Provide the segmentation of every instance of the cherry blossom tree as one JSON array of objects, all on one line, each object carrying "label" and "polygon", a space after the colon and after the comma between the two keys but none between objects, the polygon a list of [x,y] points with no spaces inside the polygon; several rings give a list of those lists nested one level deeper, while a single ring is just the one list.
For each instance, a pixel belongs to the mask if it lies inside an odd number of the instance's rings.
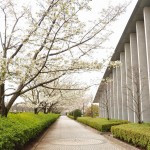
[{"label": "cherry blossom tree", "polygon": [[[3,1],[1,0],[0,3],[1,26],[0,33],[0,63],[0,115],[6,117],[11,107],[18,97],[38,87],[47,86],[47,84],[54,82],[66,75],[78,71],[83,70],[100,69],[101,65],[97,62],[88,63],[82,58],[94,49],[99,49],[103,43],[107,40],[109,36],[112,32],[108,30],[108,26],[115,21],[118,16],[125,11],[126,5],[120,5],[113,7],[111,6],[106,9],[102,10],[101,14],[97,20],[90,24],[90,26],[86,26],[85,23],[79,20],[78,13],[83,10],[90,11],[89,2],[91,0],[56,0],[34,1],[34,6],[32,3],[26,4],[25,1],[13,0],[7,0]],[[41,75],[44,80],[40,81]]]},{"label": "cherry blossom tree", "polygon": [[[47,113],[52,111],[54,107],[60,112],[67,109],[73,107],[71,106],[81,107],[82,103],[82,100],[87,89],[87,86],[85,85],[78,85],[80,84],[75,82],[73,83],[70,78],[66,78],[62,80],[58,80],[52,83],[38,87],[29,91],[22,95],[23,99],[26,104],[34,109],[36,114],[41,111],[46,110],[43,112]],[[32,87],[34,85],[27,85]]]}]

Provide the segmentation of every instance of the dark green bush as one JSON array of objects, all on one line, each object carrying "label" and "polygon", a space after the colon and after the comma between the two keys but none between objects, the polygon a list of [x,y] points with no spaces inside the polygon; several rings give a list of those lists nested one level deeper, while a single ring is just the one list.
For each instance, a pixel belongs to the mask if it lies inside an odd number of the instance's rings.
[{"label": "dark green bush", "polygon": [[19,149],[26,143],[31,139],[36,138],[36,136],[56,120],[59,116],[60,115],[54,114],[46,114],[40,113],[37,115],[30,113],[23,113],[19,114],[10,114],[9,113],[8,118],[0,118],[0,150],[10,150]]},{"label": "dark green bush", "polygon": [[74,117],[75,121],[79,116],[80,118],[82,114],[81,110],[77,109],[75,110],[74,111]]},{"label": "dark green bush", "polygon": [[136,124],[132,123],[132,124],[121,125],[112,127],[111,131],[114,137],[118,138],[129,143],[131,143],[136,146],[138,146],[144,148],[148,150],[150,150],[150,124]]},{"label": "dark green bush", "polygon": [[[80,109],[76,109],[69,113],[69,116],[73,116],[75,120],[79,117],[81,117],[82,113]],[[73,119],[73,118],[72,117],[72,119]]]},{"label": "dark green bush", "polygon": [[78,121],[89,126],[98,130],[102,132],[110,132],[112,126],[121,124],[125,124],[129,122],[128,121],[118,120],[113,120],[115,119],[108,120],[104,118],[98,118],[84,117],[81,117],[77,118],[77,120]]}]

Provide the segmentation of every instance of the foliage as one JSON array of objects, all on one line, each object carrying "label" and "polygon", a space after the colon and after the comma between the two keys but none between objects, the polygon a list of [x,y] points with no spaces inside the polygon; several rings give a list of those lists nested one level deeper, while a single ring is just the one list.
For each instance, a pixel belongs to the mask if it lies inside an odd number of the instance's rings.
[{"label": "foliage", "polygon": [[121,66],[121,61],[117,61],[119,60],[115,61],[110,61],[108,65],[109,70],[110,69],[113,68],[117,68]]},{"label": "foliage", "polygon": [[75,120],[79,117],[81,117],[82,113],[80,109],[76,109],[74,110],[68,114],[72,116],[73,116]]},{"label": "foliage", "polygon": [[77,119],[77,117],[81,117],[82,113],[81,110],[77,109],[75,110],[74,111],[74,118]]},{"label": "foliage", "polygon": [[[43,87],[47,86],[52,89],[56,88],[54,82],[60,80],[70,74],[77,72],[93,70],[99,70],[102,66],[98,61],[88,62],[82,57],[89,54],[93,50],[101,48],[103,43],[104,43],[112,33],[109,29],[109,25],[117,19],[117,17],[125,11],[126,5],[111,6],[106,9],[103,9],[96,20],[90,20],[91,23],[87,25],[79,19],[79,13],[83,11],[91,11],[89,6],[90,0],[48,0],[44,1],[40,0],[35,0],[28,2],[24,1],[7,0],[5,1],[1,1],[0,6],[0,20],[1,24],[0,33],[0,83],[0,103],[2,106],[0,107],[2,116],[6,116],[11,107],[18,97],[38,87]],[[7,98],[7,103],[3,100]]]},{"label": "foliage", "polygon": [[99,106],[97,105],[91,105],[91,106],[87,108],[84,114],[85,116],[94,117],[98,116],[99,114]]},{"label": "foliage", "polygon": [[39,115],[35,115],[31,113],[20,113],[18,114],[10,114],[9,113],[8,118],[0,118],[0,149],[6,150],[21,149],[22,146],[27,142],[33,138],[34,138],[41,132],[56,120],[59,116],[58,114],[48,114],[46,115],[42,113],[39,113]]},{"label": "foliage", "polygon": [[133,123],[131,124],[127,124],[123,125],[115,126],[111,128],[111,131],[114,137],[118,138],[127,142],[130,143],[135,144],[133,145],[138,146],[148,150],[150,150],[150,124],[137,124]]},{"label": "foliage", "polygon": [[111,119],[113,120],[108,120],[104,118],[98,118],[84,117],[81,117],[77,118],[77,120],[78,121],[89,126],[98,130],[102,132],[108,132],[110,131],[112,126],[118,125],[121,124],[125,124],[129,122],[127,121],[119,120]]},{"label": "foliage", "polygon": [[70,115],[67,115],[69,118],[74,119],[74,116]]}]

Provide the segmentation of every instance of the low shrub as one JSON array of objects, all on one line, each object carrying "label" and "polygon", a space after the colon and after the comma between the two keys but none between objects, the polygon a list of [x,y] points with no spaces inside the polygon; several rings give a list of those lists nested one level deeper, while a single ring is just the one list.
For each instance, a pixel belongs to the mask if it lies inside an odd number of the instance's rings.
[{"label": "low shrub", "polygon": [[84,117],[81,117],[77,118],[77,120],[78,121],[89,126],[98,130],[102,132],[110,132],[112,126],[121,124],[125,124],[129,122],[128,121],[118,120],[113,120],[115,119],[108,120],[104,118],[98,118]]},{"label": "low shrub", "polygon": [[54,114],[46,114],[40,113],[37,115],[30,113],[21,113],[19,114],[10,114],[9,113],[8,118],[0,118],[0,149],[4,150],[8,150],[21,149],[21,147],[31,139],[36,138],[36,136],[56,120],[59,116],[60,115]]},{"label": "low shrub", "polygon": [[150,124],[140,124],[130,123],[132,124],[121,125],[112,127],[111,131],[114,137],[118,138],[129,143],[132,143],[133,145],[141,147],[145,149],[150,150]]},{"label": "low shrub", "polygon": [[78,117],[81,117],[82,113],[80,109],[76,109],[69,113],[69,116],[73,116],[73,118],[71,118],[76,120]]},{"label": "low shrub", "polygon": [[77,109],[75,110],[74,111],[74,117],[75,121],[79,116],[80,118],[82,114],[81,110]]},{"label": "low shrub", "polygon": [[74,116],[68,115],[67,115],[69,118],[74,119]]}]

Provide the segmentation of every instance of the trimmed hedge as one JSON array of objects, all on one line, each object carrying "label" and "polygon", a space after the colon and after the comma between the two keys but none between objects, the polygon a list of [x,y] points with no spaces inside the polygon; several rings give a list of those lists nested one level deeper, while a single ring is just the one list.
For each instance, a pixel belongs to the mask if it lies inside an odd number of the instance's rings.
[{"label": "trimmed hedge", "polygon": [[145,149],[150,150],[150,124],[140,124],[130,123],[132,124],[121,125],[112,127],[111,131],[114,137],[118,138],[129,143],[132,143],[133,145],[141,147]]},{"label": "trimmed hedge", "polygon": [[37,115],[36,115],[32,113],[21,113],[19,114],[10,114],[9,113],[8,118],[0,118],[0,149],[4,150],[8,150],[21,149],[21,147],[30,140],[34,138],[46,128],[56,120],[59,116],[58,114],[46,114],[40,113]]},{"label": "trimmed hedge", "polygon": [[68,117],[75,120],[74,116],[68,115],[66,116]]},{"label": "trimmed hedge", "polygon": [[76,121],[78,121],[89,126],[98,130],[102,132],[110,132],[112,126],[116,125],[129,123],[128,121],[118,120],[113,119],[109,120],[108,120],[104,118],[98,118],[84,117],[80,117],[76,119],[78,120]]}]

